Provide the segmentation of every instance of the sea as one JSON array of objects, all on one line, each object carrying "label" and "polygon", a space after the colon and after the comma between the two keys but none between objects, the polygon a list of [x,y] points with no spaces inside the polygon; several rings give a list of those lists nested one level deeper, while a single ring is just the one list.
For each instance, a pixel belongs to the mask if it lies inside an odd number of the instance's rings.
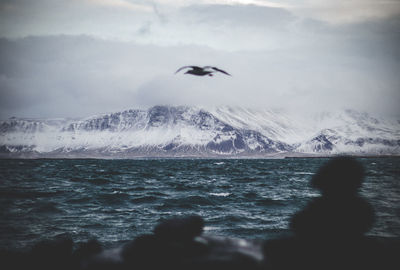
[{"label": "sea", "polygon": [[[239,238],[264,240],[278,237],[290,233],[288,225],[293,214],[300,210],[313,198],[320,195],[318,191],[310,187],[309,182],[320,166],[329,160],[326,158],[286,158],[284,159],[133,159],[129,160],[87,159],[0,159],[0,249],[25,249],[41,241],[55,238],[61,235],[69,235],[76,244],[96,238],[106,248],[120,245],[140,235],[151,233],[157,223],[170,218],[200,215],[205,221],[204,234]],[[366,174],[360,193],[374,208],[376,217],[375,225],[367,234],[382,237],[400,237],[400,157],[395,157],[379,158],[358,158],[365,168]]]}]

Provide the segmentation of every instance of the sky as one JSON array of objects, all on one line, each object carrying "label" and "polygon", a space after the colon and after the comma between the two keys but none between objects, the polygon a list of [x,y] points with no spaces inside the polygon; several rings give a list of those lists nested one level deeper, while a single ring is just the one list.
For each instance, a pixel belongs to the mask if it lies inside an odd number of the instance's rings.
[{"label": "sky", "polygon": [[[157,105],[233,106],[286,109],[298,113],[313,111],[351,109],[400,118],[400,0],[290,0],[274,1],[252,0],[59,0],[0,0],[0,118],[5,119],[13,116],[41,118],[78,117]],[[197,77],[174,72],[184,65],[215,66],[230,72],[232,77],[217,73],[214,77]]]}]

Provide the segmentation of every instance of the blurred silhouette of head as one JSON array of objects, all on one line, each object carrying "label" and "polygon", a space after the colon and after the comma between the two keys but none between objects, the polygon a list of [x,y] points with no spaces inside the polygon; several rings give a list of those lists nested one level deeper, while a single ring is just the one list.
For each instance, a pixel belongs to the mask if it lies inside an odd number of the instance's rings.
[{"label": "blurred silhouette of head", "polygon": [[312,177],[311,183],[312,187],[319,189],[323,195],[352,195],[357,193],[358,188],[360,188],[363,181],[364,175],[364,170],[362,165],[352,157],[347,157],[343,156],[333,158],[320,168],[316,174]]}]

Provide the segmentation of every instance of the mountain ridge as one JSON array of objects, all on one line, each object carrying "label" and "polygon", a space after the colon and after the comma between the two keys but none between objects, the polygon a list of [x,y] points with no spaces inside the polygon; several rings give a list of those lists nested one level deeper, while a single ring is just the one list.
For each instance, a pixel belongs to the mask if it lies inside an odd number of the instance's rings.
[{"label": "mountain ridge", "polygon": [[339,113],[321,113],[303,119],[285,112],[265,109],[261,110],[225,106],[208,109],[191,106],[163,106],[159,105],[146,109],[133,109],[79,119],[26,119],[12,118],[0,122],[0,157],[35,158],[58,157],[131,158],[148,157],[263,157],[308,156],[326,156],[344,154],[370,156],[400,155],[400,125],[398,121],[390,121],[352,110],[346,110]]}]

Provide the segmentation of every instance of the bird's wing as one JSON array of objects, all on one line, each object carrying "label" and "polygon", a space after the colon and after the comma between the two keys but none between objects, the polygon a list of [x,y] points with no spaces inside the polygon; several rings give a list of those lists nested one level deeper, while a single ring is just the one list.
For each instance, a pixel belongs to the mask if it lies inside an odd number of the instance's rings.
[{"label": "bird's wing", "polygon": [[225,74],[230,76],[232,75],[227,72],[223,70],[216,67],[210,67],[213,69],[217,71]]},{"label": "bird's wing", "polygon": [[208,69],[209,70],[214,68],[211,66],[203,66],[202,69],[204,70]]},{"label": "bird's wing", "polygon": [[194,66],[184,66],[180,68],[175,72],[175,74],[182,70],[186,68],[198,69],[200,67]]}]

